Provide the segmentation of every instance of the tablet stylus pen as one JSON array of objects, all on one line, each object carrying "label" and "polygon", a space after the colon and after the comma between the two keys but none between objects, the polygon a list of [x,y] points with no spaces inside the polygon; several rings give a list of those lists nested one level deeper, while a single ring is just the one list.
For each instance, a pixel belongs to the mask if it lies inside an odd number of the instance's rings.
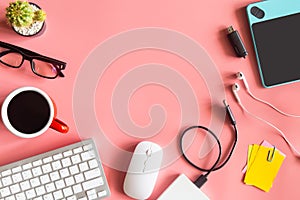
[{"label": "tablet stylus pen", "polygon": [[248,53],[239,34],[237,30],[233,30],[235,29],[231,26],[227,28],[227,32],[228,32],[227,36],[236,53],[237,56],[245,58],[248,54]]}]

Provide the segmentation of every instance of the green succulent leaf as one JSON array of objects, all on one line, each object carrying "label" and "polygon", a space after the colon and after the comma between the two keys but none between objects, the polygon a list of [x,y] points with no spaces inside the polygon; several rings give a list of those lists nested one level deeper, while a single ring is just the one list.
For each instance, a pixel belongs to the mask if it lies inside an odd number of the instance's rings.
[{"label": "green succulent leaf", "polygon": [[24,27],[30,26],[33,22],[38,21],[44,21],[46,17],[46,13],[42,10],[34,11],[31,5],[26,1],[25,1],[18,0],[14,2],[10,2],[8,7],[6,9],[6,17],[9,23],[13,25],[13,26],[22,27],[26,26]]},{"label": "green succulent leaf", "polygon": [[45,21],[46,17],[46,13],[42,10],[38,10],[34,12],[34,18],[33,16],[34,21]]}]

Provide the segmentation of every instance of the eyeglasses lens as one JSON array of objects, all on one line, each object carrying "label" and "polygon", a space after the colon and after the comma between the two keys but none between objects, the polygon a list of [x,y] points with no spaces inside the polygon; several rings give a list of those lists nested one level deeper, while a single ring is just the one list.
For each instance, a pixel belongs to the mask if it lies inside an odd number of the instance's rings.
[{"label": "eyeglasses lens", "polygon": [[35,59],[33,59],[33,70],[35,73],[45,77],[52,78],[56,77],[58,73],[57,69],[53,64],[43,61]]},{"label": "eyeglasses lens", "polygon": [[11,67],[20,67],[20,64],[21,66],[23,60],[23,56],[20,54],[12,51],[8,49],[2,48],[0,48],[0,58],[1,62]]}]

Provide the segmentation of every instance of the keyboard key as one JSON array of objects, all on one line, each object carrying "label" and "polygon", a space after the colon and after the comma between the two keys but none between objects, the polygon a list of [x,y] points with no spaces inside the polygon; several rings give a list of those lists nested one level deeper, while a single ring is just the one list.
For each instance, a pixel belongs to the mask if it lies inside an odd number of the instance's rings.
[{"label": "keyboard key", "polygon": [[51,173],[50,172],[50,177],[52,181],[55,181],[60,179],[60,176],[58,172],[56,171]]},{"label": "keyboard key", "polygon": [[34,178],[30,180],[30,183],[32,187],[35,187],[40,185],[40,180],[38,178]]},{"label": "keyboard key", "polygon": [[63,158],[63,157],[62,153],[59,153],[53,156],[54,161],[55,160],[58,160]]},{"label": "keyboard key", "polygon": [[66,186],[70,186],[76,183],[75,182],[75,181],[73,177],[71,176],[65,179]]},{"label": "keyboard key", "polygon": [[22,174],[24,180],[26,180],[32,178],[32,174],[30,170],[25,170],[27,171],[23,171]]},{"label": "keyboard key", "polygon": [[20,192],[21,190],[19,184],[15,184],[11,186],[10,185],[10,190],[12,194],[15,194]]},{"label": "keyboard key", "polygon": [[25,193],[25,194],[27,198],[27,199],[31,199],[35,197],[36,197],[36,193],[35,193],[34,189],[29,189],[31,190],[27,190]]},{"label": "keyboard key", "polygon": [[61,160],[62,162],[63,167],[66,167],[71,166],[71,161],[69,157],[68,157],[66,158],[65,158]]},{"label": "keyboard key", "polygon": [[95,169],[85,172],[84,171],[84,176],[86,180],[89,180],[100,176],[101,174],[100,169],[99,168],[95,168]]},{"label": "keyboard key", "polygon": [[55,186],[54,183],[50,182],[52,183],[49,183],[45,185],[46,189],[46,190],[48,193],[54,191],[55,190]]},{"label": "keyboard key", "polygon": [[26,170],[32,168],[32,164],[30,163],[28,163],[22,166],[23,171],[24,170]]},{"label": "keyboard key", "polygon": [[79,166],[79,168],[81,172],[85,171],[89,169],[87,162],[83,162],[85,163],[80,163]]},{"label": "keyboard key", "polygon": [[73,175],[79,173],[79,169],[77,165],[72,165],[74,166],[69,167],[69,170],[72,176]]},{"label": "keyboard key", "polygon": [[26,200],[26,197],[24,192],[20,192],[22,193],[19,193],[15,195],[17,200]]},{"label": "keyboard key", "polygon": [[12,179],[14,183],[17,183],[22,181],[23,179],[21,173],[17,173],[17,174],[12,175]]},{"label": "keyboard key", "polygon": [[89,199],[96,199],[97,198],[97,194],[95,189],[91,189],[93,190],[90,190],[86,192],[88,196]]},{"label": "keyboard key", "polygon": [[69,187],[64,189],[63,188],[63,193],[65,197],[67,197],[73,195],[73,191],[72,191],[71,187]]},{"label": "keyboard key", "polygon": [[72,150],[69,150],[63,153],[64,158],[65,157],[68,157],[72,155],[72,153],[73,155]]},{"label": "keyboard key", "polygon": [[74,195],[69,197],[68,196],[67,200],[77,200],[76,196]]},{"label": "keyboard key", "polygon": [[65,169],[60,170],[59,173],[62,178],[68,177],[70,174],[68,168],[63,168]]},{"label": "keyboard key", "polygon": [[107,191],[106,190],[102,190],[104,191],[98,192],[98,196],[99,198],[103,197],[107,195]]},{"label": "keyboard key", "polygon": [[59,180],[55,182],[56,189],[61,189],[65,187],[66,186],[63,180]]},{"label": "keyboard key", "polygon": [[14,168],[12,168],[12,173],[15,173],[23,171],[21,170],[23,169],[19,166],[18,166]]},{"label": "keyboard key", "polygon": [[81,162],[80,156],[79,155],[75,155],[71,157],[71,160],[73,164],[77,164]]},{"label": "keyboard key", "polygon": [[54,171],[58,170],[62,168],[61,162],[59,161],[60,160],[56,161],[52,163],[52,167]]},{"label": "keyboard key", "polygon": [[43,159],[43,163],[48,163],[53,161],[53,159],[50,155],[49,157],[47,157]]},{"label": "keyboard key", "polygon": [[42,165],[42,163],[43,165],[42,160],[38,160],[33,162],[33,166],[36,166],[34,167],[38,166]]},{"label": "keyboard key", "polygon": [[9,169],[5,171],[4,171],[1,173],[2,177],[11,175],[12,173],[13,172]]},{"label": "keyboard key", "polygon": [[81,157],[83,161],[89,160],[93,158],[95,158],[95,153],[92,151],[87,151],[89,152],[85,152],[81,153]]},{"label": "keyboard key", "polygon": [[7,186],[13,183],[11,177],[9,176],[2,178],[2,182],[3,186]]},{"label": "keyboard key", "polygon": [[33,168],[32,171],[34,177],[35,177],[39,176],[43,174],[42,170],[40,166]]},{"label": "keyboard key", "polygon": [[42,175],[40,178],[42,184],[45,184],[50,182],[50,179],[48,174],[44,174],[46,175]]},{"label": "keyboard key", "polygon": [[62,191],[60,190],[53,192],[53,195],[55,200],[58,199],[62,199],[64,197]]},{"label": "keyboard key", "polygon": [[88,151],[88,150],[92,149],[93,145],[92,147],[92,144],[87,144],[89,145],[84,145],[83,148],[84,151]]},{"label": "keyboard key", "polygon": [[48,173],[52,171],[51,165],[49,163],[47,164],[42,166],[43,173]]},{"label": "keyboard key", "polygon": [[86,182],[83,182],[82,185],[84,190],[89,190],[100,186],[104,184],[103,179],[104,178],[100,177]]},{"label": "keyboard key", "polygon": [[75,194],[77,194],[83,191],[81,184],[76,184],[78,185],[75,185],[72,187]]},{"label": "keyboard key", "polygon": [[36,194],[39,196],[44,195],[46,192],[45,188],[43,185],[38,187],[34,190],[36,190]]},{"label": "keyboard key", "polygon": [[88,160],[89,167],[92,169],[98,167],[98,163],[96,159],[94,159],[89,161]]},{"label": "keyboard key", "polygon": [[78,147],[74,149],[73,152],[75,154],[81,153],[83,150],[83,148],[82,147]]},{"label": "keyboard key", "polygon": [[53,196],[50,192],[50,194],[47,194],[43,196],[43,200],[54,200]]},{"label": "keyboard key", "polygon": [[2,197],[3,198],[8,196],[11,195],[9,188],[10,187],[4,187],[6,188],[1,188],[0,191],[0,193]]},{"label": "keyboard key", "polygon": [[94,194],[96,194],[96,190],[94,189],[86,191],[86,193],[89,197],[90,196]]},{"label": "keyboard key", "polygon": [[26,181],[20,183],[20,184],[22,191],[24,191],[30,188],[31,188],[29,181],[28,180]]},{"label": "keyboard key", "polygon": [[76,183],[79,183],[84,181],[84,179],[83,174],[77,174],[76,176],[75,174],[75,179]]},{"label": "keyboard key", "polygon": [[88,196],[88,199],[94,200],[92,199],[97,199],[97,194],[95,189],[91,189],[93,190],[90,190],[86,192]]},{"label": "keyboard key", "polygon": [[9,196],[4,199],[6,200],[16,200],[14,196]]}]

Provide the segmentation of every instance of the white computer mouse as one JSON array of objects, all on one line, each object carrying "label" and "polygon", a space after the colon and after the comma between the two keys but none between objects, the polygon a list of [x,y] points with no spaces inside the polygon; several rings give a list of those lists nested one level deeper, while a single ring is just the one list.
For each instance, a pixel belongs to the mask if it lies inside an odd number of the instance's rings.
[{"label": "white computer mouse", "polygon": [[140,200],[149,198],[154,188],[157,178],[161,165],[163,157],[163,150],[159,145],[152,142],[147,141],[143,141],[138,144],[135,149],[125,177],[123,189],[126,194],[132,198],[136,199],[140,199]]}]

